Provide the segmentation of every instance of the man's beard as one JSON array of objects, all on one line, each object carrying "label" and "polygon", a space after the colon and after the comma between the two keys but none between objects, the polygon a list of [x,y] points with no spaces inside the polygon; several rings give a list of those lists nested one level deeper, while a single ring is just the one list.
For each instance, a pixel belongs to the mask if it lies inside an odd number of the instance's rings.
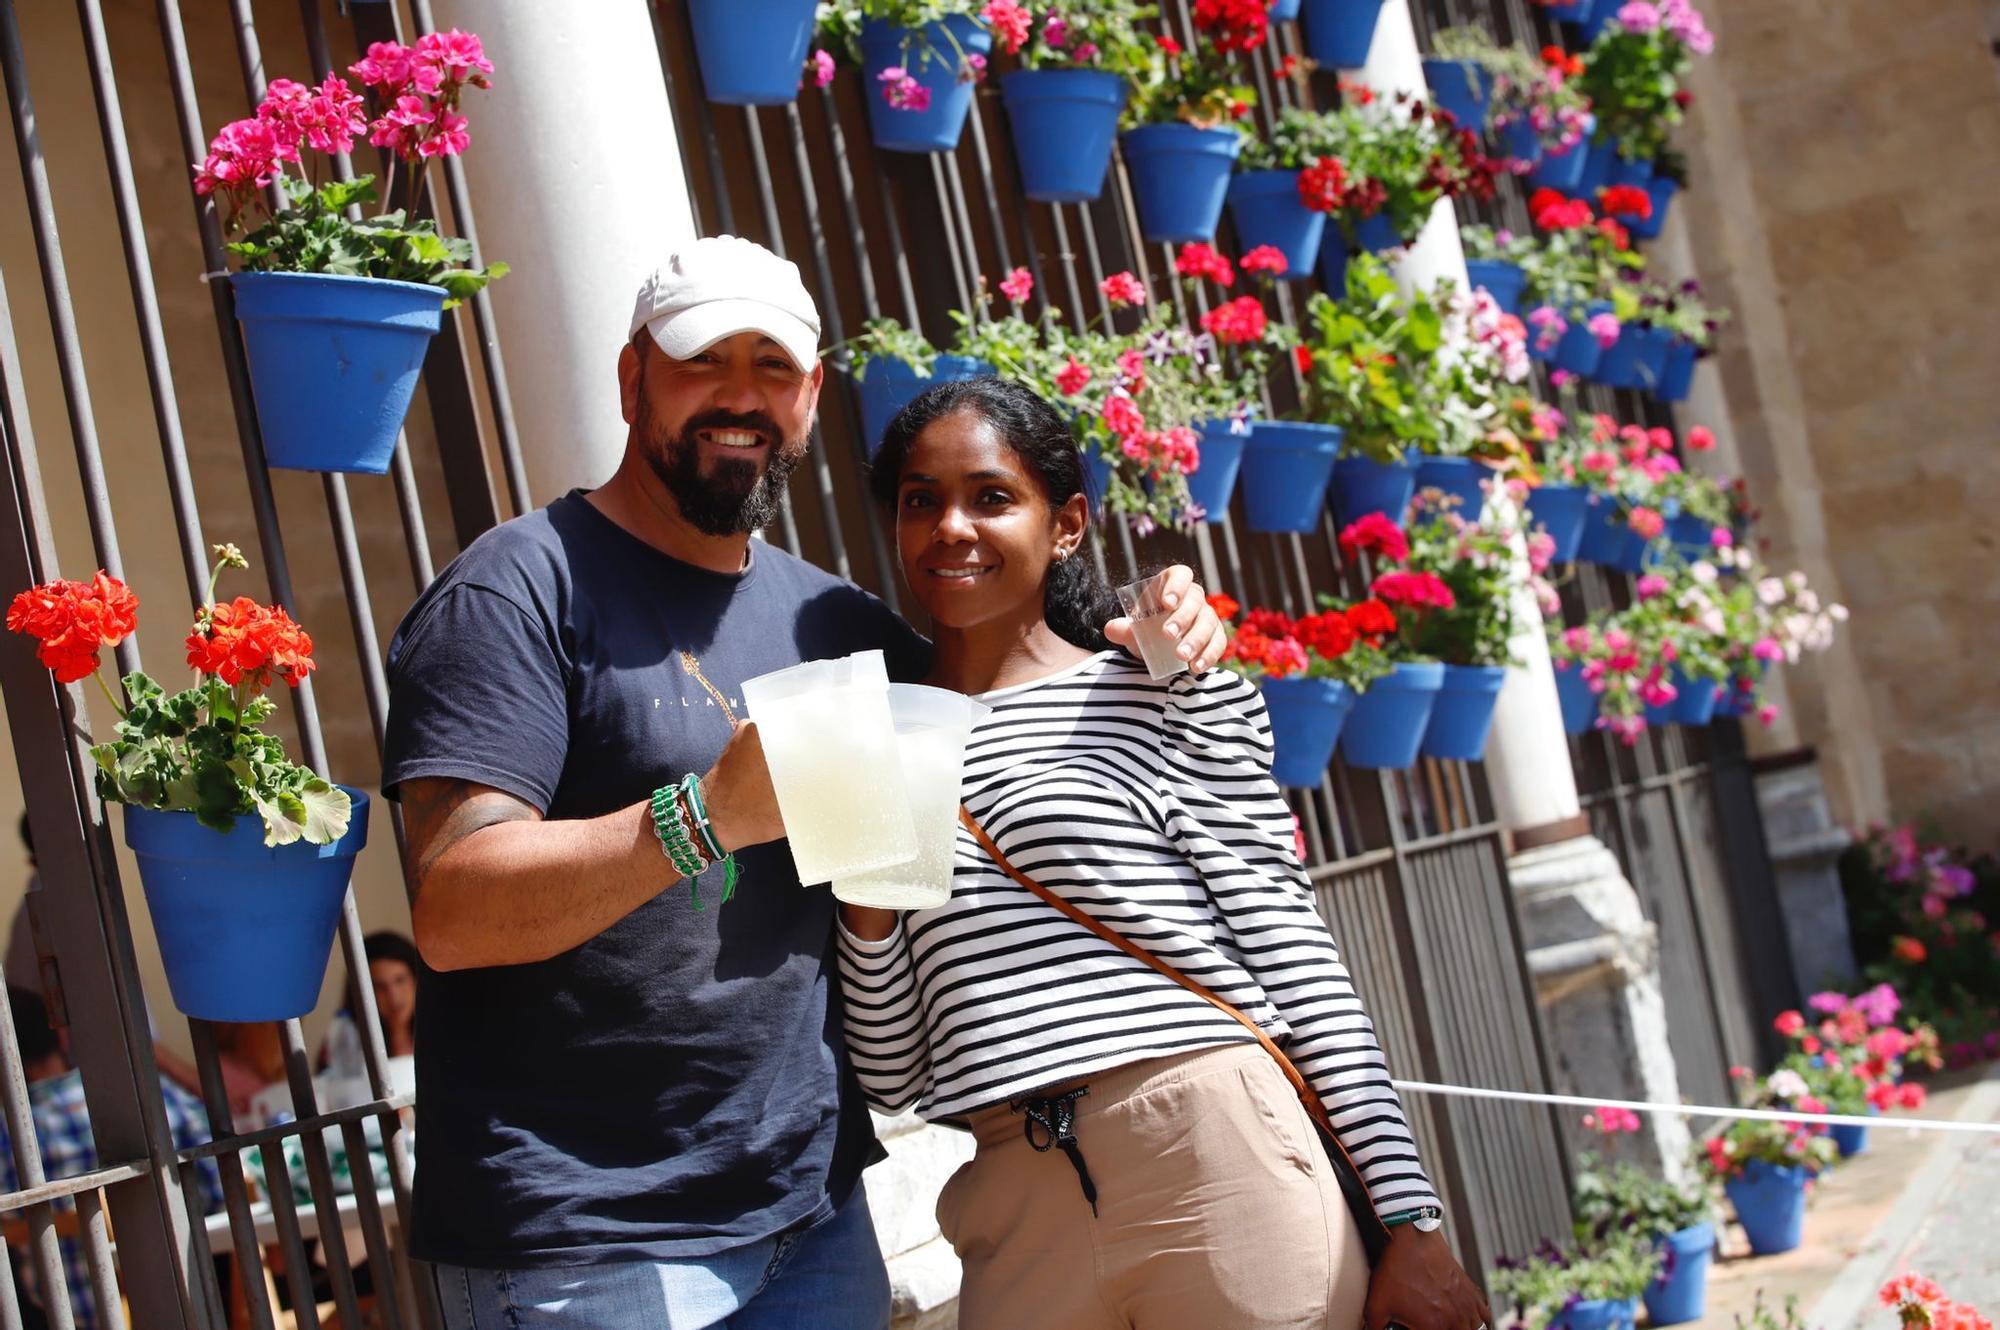
[{"label": "man's beard", "polygon": [[[646,453],[647,461],[675,501],[683,517],[700,532],[716,537],[760,531],[777,517],[790,475],[804,455],[804,446],[791,447],[774,421],[763,413],[739,414],[717,410],[699,414],[686,422],[676,438],[655,430]],[[760,473],[756,461],[721,456],[708,474],[703,475],[697,433],[703,430],[735,430],[759,433],[766,441],[768,461]]]}]

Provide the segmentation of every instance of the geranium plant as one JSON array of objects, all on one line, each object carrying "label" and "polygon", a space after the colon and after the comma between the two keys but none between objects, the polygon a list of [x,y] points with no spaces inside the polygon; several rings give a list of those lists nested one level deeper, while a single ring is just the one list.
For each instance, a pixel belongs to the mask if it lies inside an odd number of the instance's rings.
[{"label": "geranium plant", "polygon": [[[1590,105],[1576,78],[1582,72],[1582,59],[1558,46],[1547,46],[1536,56],[1523,61],[1521,52],[1509,49],[1505,63],[1496,68],[1491,119],[1495,129],[1504,132],[1525,121],[1542,151],[1564,153],[1578,148],[1594,124]],[[1508,165],[1516,174],[1525,173],[1535,164],[1525,159],[1510,159]]]},{"label": "geranium plant", "polygon": [[260,732],[277,707],[264,693],[277,678],[296,688],[314,668],[312,640],[281,607],[264,607],[246,596],[217,604],[213,591],[223,569],[248,567],[233,545],[219,545],[205,603],[185,640],[187,662],[197,675],[193,685],[172,695],[142,671],[124,676],[125,702],[112,693],[100,671],[102,649],[115,646],[136,628],[138,599],[122,582],[100,571],[90,582],[54,581],[20,592],[7,611],[7,628],[38,639],[38,656],[64,685],[94,676],[118,716],[113,739],[92,745],[98,796],[106,801],[194,814],[203,826],[228,833],[238,817],[260,817],[266,846],[333,843],[346,833],[351,813],[349,795],[318,774],[287,759],[280,739]]},{"label": "geranium plant", "polygon": [[[1272,609],[1250,609],[1234,632],[1221,666],[1255,680],[1303,677],[1334,680],[1359,693],[1394,668],[1384,646],[1397,630],[1396,615],[1385,604],[1370,600],[1348,608],[1331,607],[1297,618]],[[1241,607],[1228,596],[1215,596],[1209,603],[1226,622],[1234,620]]]},{"label": "geranium plant", "polygon": [[[1705,1139],[1698,1153],[1698,1163],[1708,1175],[1722,1182],[1741,1175],[1749,1162],[1760,1161],[1775,1167],[1800,1167],[1813,1177],[1833,1163],[1838,1153],[1824,1126],[1802,1120],[1733,1119],[1724,1130]],[[1741,1067],[1732,1069],[1739,1105],[1749,1108],[1815,1114],[1826,1111],[1799,1073],[1783,1067],[1763,1079]]]},{"label": "geranium plant", "polygon": [[1918,1273],[1906,1273],[1888,1281],[1878,1291],[1878,1302],[1896,1314],[1902,1330],[1993,1330],[1992,1322],[1968,1304],[1953,1301],[1935,1281]]},{"label": "geranium plant", "polygon": [[[1524,538],[1517,521],[1518,504],[1492,504],[1473,521],[1448,504],[1427,506],[1408,529],[1405,568],[1411,573],[1436,580],[1425,612],[1409,617],[1405,638],[1415,656],[1461,666],[1516,666],[1509,645],[1519,628],[1512,574],[1516,541]],[[1377,579],[1375,594],[1395,602]],[[1342,550],[1348,549],[1348,532],[1341,535]]]},{"label": "geranium plant", "polygon": [[1126,75],[1143,75],[1151,69],[1158,43],[1145,25],[1160,14],[1157,5],[1126,0],[1063,0],[1025,4],[1018,0],[988,0],[979,13],[994,34],[997,48],[1027,69],[1094,69]]},{"label": "geranium plant", "polygon": [[1431,294],[1420,291],[1405,298],[1386,265],[1371,256],[1359,256],[1348,266],[1345,299],[1337,301],[1324,293],[1315,294],[1307,305],[1301,360],[1307,383],[1305,410],[1308,419],[1342,427],[1346,450],[1382,462],[1400,461],[1410,453],[1436,451],[1442,430],[1426,388],[1432,364],[1444,345],[1446,312]]},{"label": "geranium plant", "polygon": [[1942,1063],[1937,1032],[1921,1020],[1897,1021],[1902,1004],[1893,987],[1884,983],[1853,996],[1827,990],[1813,995],[1807,1005],[1815,1020],[1796,1010],[1783,1012],[1774,1020],[1775,1029],[1789,1041],[1790,1050],[1781,1065],[1798,1072],[1831,1112],[1856,1115],[1893,1106],[1920,1108],[1927,1098],[1922,1085],[1903,1081],[1908,1065],[1937,1069]]},{"label": "geranium plant", "polygon": [[[464,153],[469,143],[468,119],[460,109],[467,88],[487,88],[493,67],[476,36],[456,30],[424,35],[414,46],[377,42],[347,72],[377,98],[382,113],[370,118],[365,96],[336,73],[316,87],[285,79],[272,80],[254,116],[223,126],[194,170],[195,192],[219,200],[225,234],[249,233],[227,245],[249,271],[346,275],[427,284],[445,289],[449,308],[508,271],[504,262],[471,269],[471,242],[441,235],[434,219],[412,217],[432,161]],[[373,175],[329,181],[330,159],[364,140],[399,157],[409,169],[407,206],[352,220],[348,210],[381,202]]]},{"label": "geranium plant", "polygon": [[1352,242],[1363,222],[1382,215],[1401,240],[1414,239],[1440,199],[1464,196],[1484,201],[1494,197],[1500,164],[1484,152],[1477,132],[1455,126],[1449,115],[1406,93],[1384,98],[1362,84],[1344,85],[1341,107],[1296,120],[1291,132],[1302,150],[1311,150],[1319,173],[1300,182],[1301,196],[1308,206],[1333,214]]},{"label": "geranium plant", "polygon": [[1150,59],[1133,74],[1133,87],[1124,118],[1128,125],[1185,123],[1204,128],[1242,125],[1258,101],[1253,76],[1243,57],[1264,45],[1270,32],[1267,0],[1195,0],[1191,16],[1197,37],[1191,50],[1165,31],[1155,36]]},{"label": "geranium plant", "polygon": [[[1599,1247],[1621,1236],[1649,1245],[1714,1217],[1714,1205],[1706,1188],[1669,1181],[1632,1162],[1607,1163],[1588,1151],[1580,1158],[1572,1201],[1576,1237],[1587,1246]],[[1583,1126],[1603,1136],[1607,1144],[1642,1127],[1636,1113],[1612,1105],[1584,1115]]]},{"label": "geranium plant", "polygon": [[1682,83],[1694,57],[1709,54],[1715,44],[1698,10],[1686,0],[1627,0],[1586,53],[1578,81],[1597,118],[1596,138],[1615,144],[1620,156],[1633,160],[1653,160],[1666,148],[1668,139],[1692,99]]},{"label": "geranium plant", "polygon": [[1580,1247],[1565,1249],[1545,1239],[1530,1256],[1500,1259],[1486,1281],[1494,1302],[1512,1310],[1515,1323],[1537,1330],[1543,1330],[1575,1304],[1587,1301],[1623,1302],[1639,1298],[1659,1273],[1660,1257],[1651,1247],[1626,1237],[1615,1237],[1596,1249]]}]

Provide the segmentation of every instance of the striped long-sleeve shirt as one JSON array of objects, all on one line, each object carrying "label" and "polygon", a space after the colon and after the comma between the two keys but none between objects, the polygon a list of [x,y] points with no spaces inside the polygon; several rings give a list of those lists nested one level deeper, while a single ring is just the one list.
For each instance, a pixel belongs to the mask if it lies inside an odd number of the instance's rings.
[{"label": "striped long-sleeve shirt", "polygon": [[[971,737],[961,791],[966,804],[1017,868],[1235,1005],[1280,1043],[1322,1097],[1381,1214],[1436,1203],[1371,1024],[1313,900],[1294,849],[1294,820],[1271,777],[1272,733],[1260,691],[1224,671],[1155,683],[1135,661],[1107,652],[1044,679],[984,696],[994,709]],[[850,1055],[869,1099],[892,1111],[913,1103],[928,1120],[949,1120],[1040,1088],[1147,1059],[1250,1040],[1237,1022],[1063,916],[1009,879],[961,828],[952,897],[942,906],[908,915],[886,940],[867,943],[842,929],[839,944]]]}]

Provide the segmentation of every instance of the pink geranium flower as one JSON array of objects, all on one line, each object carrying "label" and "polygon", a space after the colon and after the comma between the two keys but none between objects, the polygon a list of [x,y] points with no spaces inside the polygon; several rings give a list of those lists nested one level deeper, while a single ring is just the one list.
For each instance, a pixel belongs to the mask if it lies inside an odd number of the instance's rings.
[{"label": "pink geranium flower", "polygon": [[813,52],[809,61],[815,86],[822,89],[828,87],[834,80],[836,73],[836,63],[834,57],[824,49],[818,49]]},{"label": "pink geranium flower", "polygon": [[1122,307],[1144,303],[1147,294],[1145,286],[1130,271],[1114,273],[1101,282],[1100,291],[1113,306]]},{"label": "pink geranium flower", "polygon": [[999,289],[1012,303],[1019,305],[1027,302],[1034,290],[1034,281],[1031,273],[1024,267],[1015,267],[999,285]]}]

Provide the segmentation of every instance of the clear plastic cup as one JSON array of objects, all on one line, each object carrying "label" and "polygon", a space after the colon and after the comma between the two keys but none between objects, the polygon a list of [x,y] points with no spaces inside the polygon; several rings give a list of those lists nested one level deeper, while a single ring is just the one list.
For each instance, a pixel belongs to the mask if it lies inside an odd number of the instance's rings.
[{"label": "clear plastic cup", "polygon": [[883,653],[876,650],[834,660],[813,661],[744,681],[742,688],[746,709],[757,726],[800,883],[828,882],[913,858],[917,841],[902,776]]},{"label": "clear plastic cup", "polygon": [[914,857],[902,863],[833,881],[832,893],[843,902],[876,908],[916,910],[939,906],[949,898],[952,887],[964,752],[972,730],[992,709],[973,698],[948,690],[917,685],[891,684],[889,693],[903,778],[918,844]]},{"label": "clear plastic cup", "polygon": [[1176,654],[1180,641],[1166,633],[1165,624],[1172,610],[1160,601],[1158,578],[1148,578],[1116,589],[1117,595],[1126,614],[1132,619],[1135,642],[1152,678],[1158,680],[1172,677],[1187,670],[1189,665]]}]

